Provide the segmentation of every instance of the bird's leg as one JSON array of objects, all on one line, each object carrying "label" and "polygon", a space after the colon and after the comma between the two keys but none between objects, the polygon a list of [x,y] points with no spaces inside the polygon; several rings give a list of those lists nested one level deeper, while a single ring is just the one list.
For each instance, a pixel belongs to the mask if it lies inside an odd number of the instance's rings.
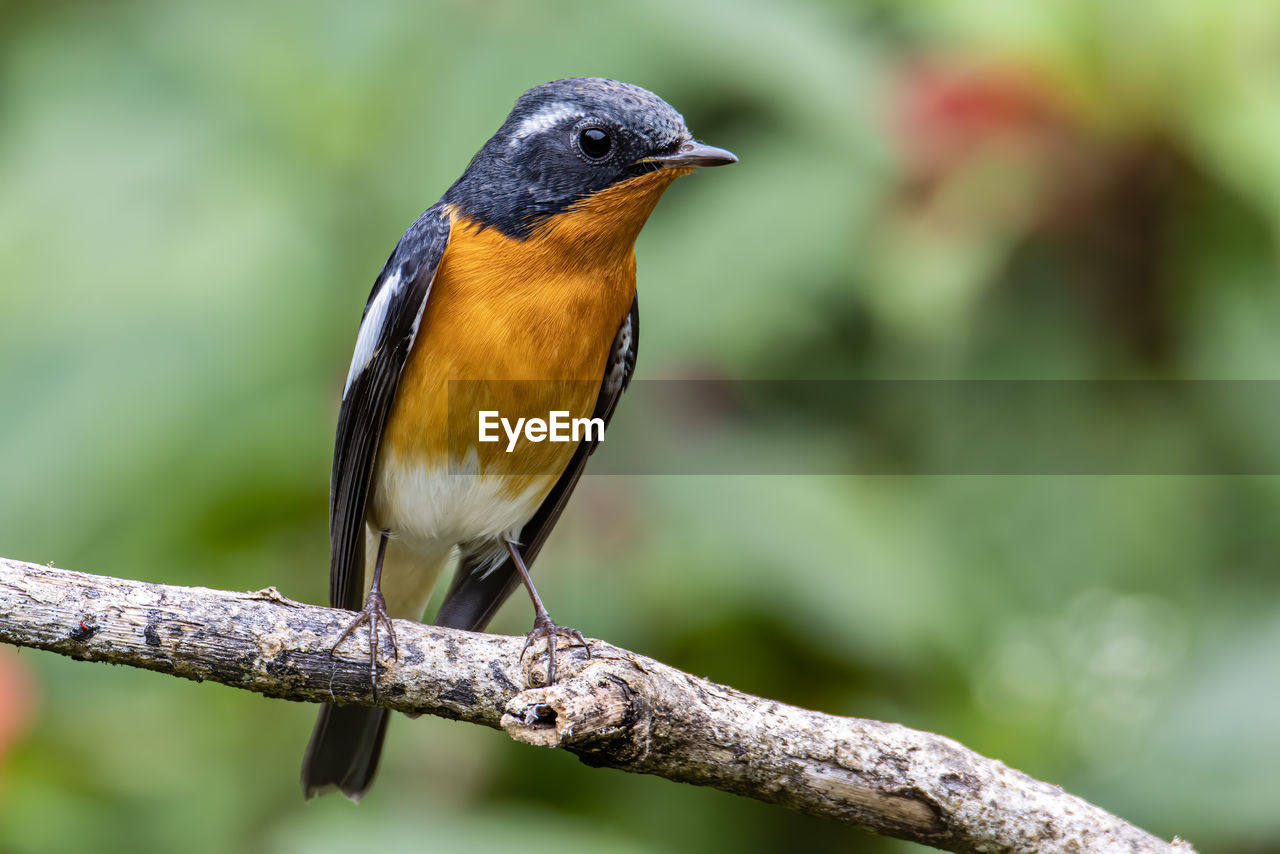
[{"label": "bird's leg", "polygon": [[520,656],[521,660],[534,640],[545,639],[547,644],[548,658],[548,684],[555,684],[555,669],[556,637],[559,635],[571,640],[575,640],[586,650],[587,658],[591,658],[591,649],[581,632],[575,629],[559,626],[553,621],[545,607],[533,583],[529,572],[515,543],[509,540],[505,544],[520,575],[523,583],[531,598],[535,611],[534,629],[527,634],[525,643]]},{"label": "bird's leg", "polygon": [[382,531],[371,586],[362,611],[342,632],[330,653],[331,658],[336,653],[337,647],[361,625],[368,625],[370,638],[369,673],[374,699],[377,700],[377,672],[378,630],[381,625],[387,630],[393,652],[393,657],[398,659],[398,648],[393,623],[387,612],[384,598],[380,590],[380,578],[388,540],[388,534]]}]

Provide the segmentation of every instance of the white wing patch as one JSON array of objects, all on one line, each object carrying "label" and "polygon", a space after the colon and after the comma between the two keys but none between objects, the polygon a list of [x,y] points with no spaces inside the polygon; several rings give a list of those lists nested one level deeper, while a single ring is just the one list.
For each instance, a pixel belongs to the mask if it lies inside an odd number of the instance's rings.
[{"label": "white wing patch", "polygon": [[515,145],[528,136],[553,127],[563,121],[583,115],[580,109],[563,102],[555,102],[536,113],[524,119],[517,127],[508,145]]},{"label": "white wing patch", "polygon": [[387,312],[392,299],[399,291],[402,285],[400,271],[396,270],[379,288],[360,326],[357,340],[343,395],[344,399],[354,380],[370,363],[385,325]]}]

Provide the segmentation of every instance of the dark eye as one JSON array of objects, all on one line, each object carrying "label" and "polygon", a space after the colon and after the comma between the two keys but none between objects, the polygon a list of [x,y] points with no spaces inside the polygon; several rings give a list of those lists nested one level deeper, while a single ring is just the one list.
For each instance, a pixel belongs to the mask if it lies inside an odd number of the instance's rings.
[{"label": "dark eye", "polygon": [[578,137],[578,145],[583,154],[588,158],[594,160],[603,160],[609,155],[613,147],[613,140],[610,134],[602,129],[593,127],[582,130]]}]

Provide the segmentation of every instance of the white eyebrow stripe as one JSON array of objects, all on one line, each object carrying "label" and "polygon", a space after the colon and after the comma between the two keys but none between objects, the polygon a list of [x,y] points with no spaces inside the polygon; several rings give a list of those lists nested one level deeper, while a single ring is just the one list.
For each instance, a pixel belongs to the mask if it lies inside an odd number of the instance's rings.
[{"label": "white eyebrow stripe", "polygon": [[516,128],[511,140],[511,144],[515,144],[519,140],[552,127],[569,118],[574,118],[584,115],[581,111],[572,105],[564,102],[555,102],[523,120]]},{"label": "white eyebrow stripe", "polygon": [[400,290],[401,282],[400,270],[398,270],[380,286],[360,326],[353,356],[343,395],[345,397],[355,379],[368,365],[371,361],[385,325],[387,312],[392,298]]}]

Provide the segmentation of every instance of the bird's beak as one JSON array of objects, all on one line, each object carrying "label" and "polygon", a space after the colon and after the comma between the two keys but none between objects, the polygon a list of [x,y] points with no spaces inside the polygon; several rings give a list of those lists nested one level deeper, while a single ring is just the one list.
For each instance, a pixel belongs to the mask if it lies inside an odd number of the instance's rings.
[{"label": "bird's beak", "polygon": [[688,140],[683,143],[677,151],[671,154],[658,155],[642,158],[639,163],[654,163],[664,168],[721,166],[738,162],[738,158],[732,153],[724,149],[704,144],[695,140]]}]

